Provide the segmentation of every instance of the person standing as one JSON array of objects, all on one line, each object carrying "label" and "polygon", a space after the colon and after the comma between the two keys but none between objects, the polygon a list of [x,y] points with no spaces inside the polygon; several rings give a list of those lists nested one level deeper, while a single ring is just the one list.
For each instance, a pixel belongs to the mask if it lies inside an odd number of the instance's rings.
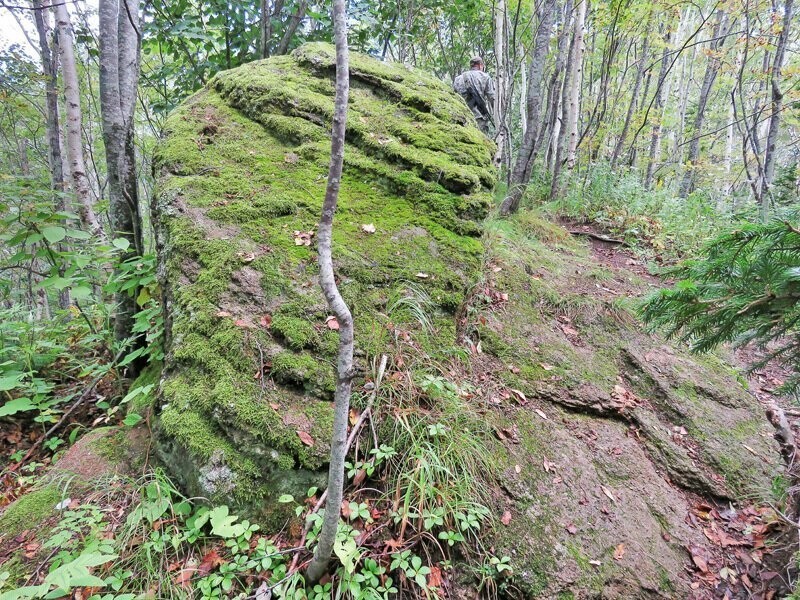
[{"label": "person standing", "polygon": [[454,88],[465,100],[474,115],[480,130],[485,134],[489,134],[489,123],[493,121],[492,117],[495,100],[495,91],[493,79],[485,70],[485,63],[481,57],[477,56],[470,60],[470,70],[466,71],[457,77],[454,82]]}]

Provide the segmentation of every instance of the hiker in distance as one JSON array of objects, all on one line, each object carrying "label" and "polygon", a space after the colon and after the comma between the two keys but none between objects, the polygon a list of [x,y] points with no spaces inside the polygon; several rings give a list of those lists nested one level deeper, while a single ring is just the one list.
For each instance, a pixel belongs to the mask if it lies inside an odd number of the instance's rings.
[{"label": "hiker in distance", "polygon": [[463,97],[475,116],[478,126],[483,133],[489,135],[489,123],[493,121],[492,117],[495,99],[495,92],[494,83],[491,76],[485,72],[485,65],[482,57],[476,56],[470,60],[470,70],[466,71],[457,77],[454,82],[454,90]]}]

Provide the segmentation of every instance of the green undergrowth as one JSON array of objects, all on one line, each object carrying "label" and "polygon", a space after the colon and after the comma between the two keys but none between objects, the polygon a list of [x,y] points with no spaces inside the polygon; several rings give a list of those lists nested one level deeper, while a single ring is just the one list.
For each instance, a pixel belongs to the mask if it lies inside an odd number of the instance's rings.
[{"label": "green undergrowth", "polygon": [[607,163],[597,163],[588,168],[587,172],[575,173],[565,179],[563,196],[553,201],[550,197],[550,185],[549,176],[537,172],[526,194],[528,204],[537,207],[551,216],[575,221],[595,223],[601,229],[625,239],[638,251],[652,258],[674,262],[683,258],[698,255],[708,240],[740,224],[755,221],[757,217],[755,205],[735,197],[727,198],[724,204],[701,188],[684,199],[676,197],[673,190],[661,183],[648,190],[642,185],[640,172],[634,171],[612,171]]}]

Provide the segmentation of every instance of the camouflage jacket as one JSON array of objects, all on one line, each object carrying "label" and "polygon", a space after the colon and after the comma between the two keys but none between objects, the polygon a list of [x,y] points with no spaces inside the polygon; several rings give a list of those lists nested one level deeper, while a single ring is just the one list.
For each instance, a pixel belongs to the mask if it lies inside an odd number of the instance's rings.
[{"label": "camouflage jacket", "polygon": [[455,78],[454,85],[455,91],[464,97],[476,118],[486,118],[474,103],[470,101],[467,91],[471,86],[475,89],[484,101],[489,111],[493,111],[495,98],[495,90],[493,80],[491,76],[485,72],[476,69],[467,71]]}]

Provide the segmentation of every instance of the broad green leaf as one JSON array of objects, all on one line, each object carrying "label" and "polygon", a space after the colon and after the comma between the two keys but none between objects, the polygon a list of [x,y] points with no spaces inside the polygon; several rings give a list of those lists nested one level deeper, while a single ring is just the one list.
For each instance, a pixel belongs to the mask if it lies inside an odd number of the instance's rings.
[{"label": "broad green leaf", "polygon": [[85,299],[91,296],[92,292],[91,288],[87,286],[76,286],[71,289],[71,291],[73,298],[78,300]]},{"label": "broad green leaf", "polygon": [[115,238],[112,242],[113,246],[120,250],[125,251],[130,247],[130,241],[124,238]]},{"label": "broad green leaf", "polygon": [[59,226],[51,226],[42,228],[41,232],[44,237],[48,242],[52,243],[56,243],[61,241],[65,238],[67,234],[67,230],[63,227]]},{"label": "broad green leaf", "polygon": [[74,239],[81,240],[87,240],[92,238],[92,234],[90,232],[74,229],[69,229],[66,233],[67,237]]},{"label": "broad green leaf", "polygon": [[17,388],[21,383],[23,377],[22,373],[17,375],[9,375],[0,377],[0,392],[5,391],[11,390]]},{"label": "broad green leaf", "polygon": [[136,425],[144,419],[141,415],[134,413],[130,413],[132,414],[127,415],[123,422],[124,426],[132,427]]},{"label": "broad green leaf", "polygon": [[0,417],[13,415],[17,413],[36,409],[37,407],[30,398],[22,397],[5,402],[0,408]]}]

